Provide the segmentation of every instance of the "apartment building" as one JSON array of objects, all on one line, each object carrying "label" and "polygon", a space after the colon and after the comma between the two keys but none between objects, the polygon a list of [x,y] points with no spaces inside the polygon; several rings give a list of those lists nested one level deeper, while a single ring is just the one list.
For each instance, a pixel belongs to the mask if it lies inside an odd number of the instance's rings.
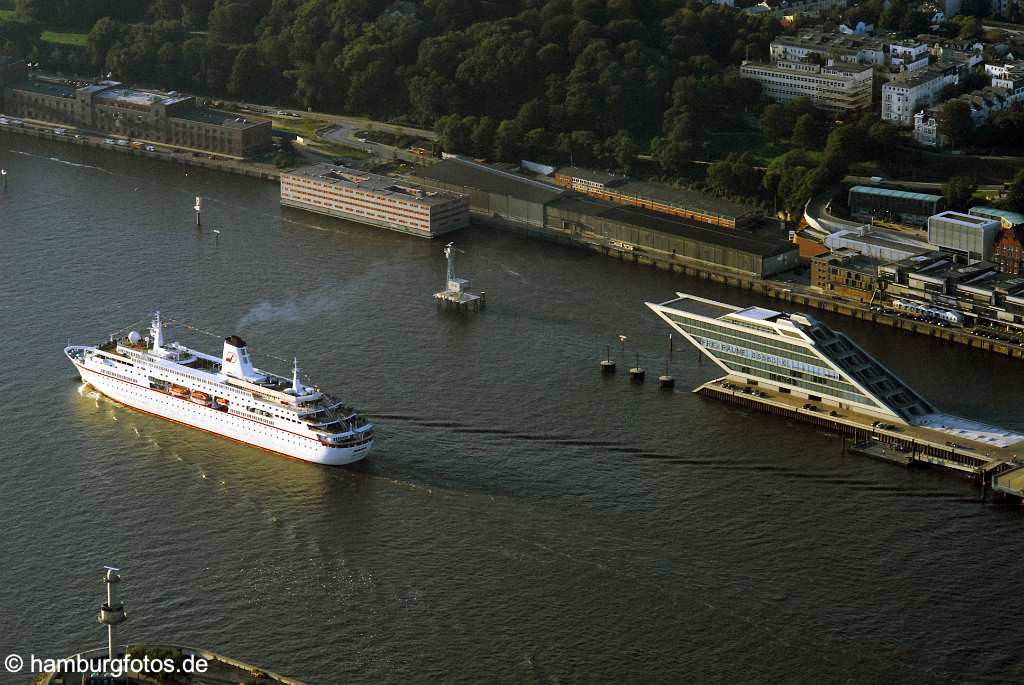
[{"label": "apartment building", "polygon": [[914,117],[916,113],[938,102],[940,94],[945,87],[959,83],[959,71],[955,65],[938,63],[915,71],[905,71],[881,87],[881,118],[896,124],[910,126],[914,124]]}]

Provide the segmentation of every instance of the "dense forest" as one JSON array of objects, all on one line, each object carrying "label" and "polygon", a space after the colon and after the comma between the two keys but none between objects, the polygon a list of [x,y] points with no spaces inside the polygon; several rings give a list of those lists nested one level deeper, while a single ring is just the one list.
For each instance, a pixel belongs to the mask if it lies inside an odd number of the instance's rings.
[{"label": "dense forest", "polygon": [[[916,164],[894,128],[868,113],[837,122],[805,101],[766,106],[757,83],[737,77],[742,59],[767,59],[770,41],[784,30],[777,20],[695,0],[55,0],[0,0],[0,48],[40,61],[44,68],[220,97],[404,122],[435,129],[445,150],[516,162],[524,157],[555,164],[572,163],[630,172],[649,154],[641,173],[698,183],[714,192],[796,213],[806,198],[840,179],[852,164],[867,162],[894,174]],[[923,25],[919,4],[908,0],[865,0],[825,19],[826,30],[842,22],[873,21],[885,28],[913,32]],[[43,29],[81,36],[80,46],[41,40]],[[964,33],[978,30],[974,24],[952,27]],[[747,141],[763,148],[755,159]],[[694,160],[717,160],[709,166],[694,165]]]},{"label": "dense forest", "polygon": [[[585,165],[603,159],[627,168],[638,151],[654,150],[667,170],[692,155],[708,135],[737,126],[746,106],[759,102],[758,85],[738,78],[736,67],[744,57],[766,58],[770,41],[779,32],[778,21],[692,0],[273,0],[13,0],[17,14],[0,29],[0,42],[34,54],[46,66],[181,90],[439,127],[447,142],[464,152],[510,159],[529,153],[539,158],[566,158]],[[43,51],[31,33],[39,29],[87,32],[86,45],[77,52],[66,46]]]}]

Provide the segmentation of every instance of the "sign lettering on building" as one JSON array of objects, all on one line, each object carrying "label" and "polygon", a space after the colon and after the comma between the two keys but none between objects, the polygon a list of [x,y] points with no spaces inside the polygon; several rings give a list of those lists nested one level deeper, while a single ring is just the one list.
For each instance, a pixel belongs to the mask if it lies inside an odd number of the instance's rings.
[{"label": "sign lettering on building", "polygon": [[693,336],[699,343],[710,350],[739,356],[756,361],[784,367],[796,371],[837,380],[841,379],[840,375],[834,370],[779,356],[746,348],[704,337]]}]

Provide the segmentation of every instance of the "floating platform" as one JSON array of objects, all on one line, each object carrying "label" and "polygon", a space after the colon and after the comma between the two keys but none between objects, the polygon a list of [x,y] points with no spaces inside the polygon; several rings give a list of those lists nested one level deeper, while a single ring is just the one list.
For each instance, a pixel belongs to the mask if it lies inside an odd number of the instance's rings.
[{"label": "floating platform", "polygon": [[477,293],[465,290],[454,290],[450,289],[433,294],[438,308],[452,309],[463,311],[477,311],[486,307],[486,293],[483,292]]},{"label": "floating platform", "polygon": [[443,251],[447,261],[447,270],[446,289],[433,295],[438,307],[462,312],[469,311],[477,311],[483,309],[486,305],[486,292],[475,292],[471,290],[469,280],[454,275],[454,243],[448,243]]},{"label": "floating platform", "polygon": [[890,446],[876,441],[863,441],[854,444],[847,449],[850,453],[873,458],[879,460],[897,464],[903,466],[911,466],[914,462],[913,457],[906,448]]}]

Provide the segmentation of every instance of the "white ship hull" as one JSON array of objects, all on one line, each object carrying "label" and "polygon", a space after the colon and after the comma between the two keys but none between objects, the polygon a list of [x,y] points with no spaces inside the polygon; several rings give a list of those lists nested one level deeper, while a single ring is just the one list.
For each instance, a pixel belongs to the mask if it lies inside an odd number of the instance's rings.
[{"label": "white ship hull", "polygon": [[105,369],[93,368],[68,354],[69,358],[75,365],[83,381],[111,399],[135,409],[185,425],[292,458],[327,465],[343,465],[362,460],[373,446],[373,440],[351,447],[336,447],[325,445],[314,438],[281,428],[266,425],[230,412],[196,403],[185,397],[180,397],[153,389],[136,381],[145,379],[126,380],[131,377],[120,374],[124,379],[115,377]]}]

